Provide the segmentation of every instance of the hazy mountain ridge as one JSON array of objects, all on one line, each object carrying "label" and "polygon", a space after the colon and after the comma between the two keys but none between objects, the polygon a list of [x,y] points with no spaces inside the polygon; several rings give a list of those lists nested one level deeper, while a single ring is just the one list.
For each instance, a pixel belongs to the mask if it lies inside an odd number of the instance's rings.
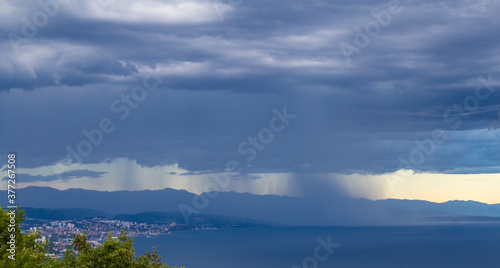
[{"label": "hazy mountain ridge", "polygon": [[[118,214],[111,219],[117,220],[153,224],[158,223],[175,222],[180,223],[184,223],[184,218],[180,212],[158,212],[150,211],[136,214]],[[252,220],[246,219],[227,217],[217,215],[205,214],[198,214],[200,215],[193,216],[190,221],[192,225],[206,224],[219,225],[247,226],[251,226],[262,225],[262,223],[258,223]]]},{"label": "hazy mountain ridge", "polygon": [[380,203],[393,208],[399,209],[403,209],[411,211],[422,211],[446,213],[450,216],[456,215],[473,216],[479,216],[500,217],[500,204],[495,204],[491,205],[475,201],[466,201],[456,200],[438,203],[420,200],[411,200],[403,199],[405,200],[393,199],[386,199],[384,200],[378,200],[374,202]]},{"label": "hazy mountain ridge", "polygon": [[25,216],[29,218],[37,219],[50,220],[78,220],[90,218],[99,217],[108,218],[112,216],[111,214],[101,211],[92,209],[82,208],[53,209],[45,208],[21,207],[25,212]]},{"label": "hazy mountain ridge", "polygon": [[[121,214],[115,215],[98,210],[82,208],[58,209],[24,207],[23,208],[26,218],[41,220],[61,221],[66,220],[79,220],[93,218],[104,218],[108,219],[150,224],[175,222],[178,223],[184,223],[184,219],[181,213],[177,211],[173,212],[157,212],[149,211],[136,214]],[[247,219],[234,218],[207,214],[199,214],[191,218],[191,225],[196,226],[210,225],[217,226],[249,226],[264,225]]]},{"label": "hazy mountain ridge", "polygon": [[194,206],[193,199],[198,195],[182,190],[171,189],[138,191],[121,191],[111,192],[77,189],[60,190],[44,187],[29,187],[17,190],[17,200],[22,207],[61,209],[80,208],[91,209],[114,215],[123,214],[139,214],[147,211],[164,212],[179,213],[179,204],[185,204],[201,214],[193,213],[190,217],[206,214],[219,215],[225,217],[241,218],[280,225],[385,225],[392,225],[425,224],[429,217],[444,217],[479,216],[496,217],[500,216],[500,204],[490,205],[473,201],[452,201],[441,203],[436,203],[418,200],[402,200],[392,199],[373,201],[365,199],[351,199],[343,197],[328,196],[310,197],[305,198],[273,195],[256,195],[247,193],[221,192],[214,198],[208,198],[207,206],[202,208]]}]

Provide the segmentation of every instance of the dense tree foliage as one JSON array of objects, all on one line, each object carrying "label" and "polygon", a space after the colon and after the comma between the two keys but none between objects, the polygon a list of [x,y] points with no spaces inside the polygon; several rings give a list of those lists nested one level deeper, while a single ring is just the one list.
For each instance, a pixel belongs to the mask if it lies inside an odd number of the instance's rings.
[{"label": "dense tree foliage", "polygon": [[[144,255],[136,257],[132,238],[128,237],[125,228],[117,239],[113,239],[111,233],[108,233],[108,237],[103,244],[95,247],[88,243],[85,230],[80,234],[73,234],[72,247],[68,248],[63,259],[54,259],[47,253],[47,243],[43,243],[39,241],[40,235],[38,232],[30,232],[26,234],[22,234],[20,230],[20,225],[24,218],[24,212],[18,206],[18,210],[12,210],[0,208],[0,267],[63,267],[128,268],[141,268],[145,267],[166,268],[175,268],[162,263],[155,247],[152,252],[146,252]],[[15,240],[15,247],[12,245]]]},{"label": "dense tree foliage", "polygon": [[57,262],[46,255],[46,248],[47,244],[45,243],[35,242],[39,237],[39,233],[22,234],[19,225],[24,218],[24,211],[20,210],[19,208],[15,210],[8,210],[0,209],[0,267],[50,267]]}]

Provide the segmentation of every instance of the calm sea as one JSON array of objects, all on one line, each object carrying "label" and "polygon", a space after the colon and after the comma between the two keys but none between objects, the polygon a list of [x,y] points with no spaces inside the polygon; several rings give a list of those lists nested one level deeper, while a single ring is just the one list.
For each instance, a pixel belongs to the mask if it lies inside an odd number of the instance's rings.
[{"label": "calm sea", "polygon": [[[153,238],[135,237],[134,242],[136,253],[140,254],[156,245],[163,261],[170,265],[181,265],[187,268],[268,268],[313,267],[339,267],[348,268],[352,267],[387,268],[461,268],[500,267],[500,226],[402,227],[277,227],[184,231],[179,231]],[[322,248],[319,240],[341,244],[329,252]]]}]

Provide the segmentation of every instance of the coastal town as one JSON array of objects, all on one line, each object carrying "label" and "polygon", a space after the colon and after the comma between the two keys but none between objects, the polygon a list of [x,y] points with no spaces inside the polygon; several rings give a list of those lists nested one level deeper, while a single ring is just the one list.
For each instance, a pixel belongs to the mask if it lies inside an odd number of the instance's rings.
[{"label": "coastal town", "polygon": [[40,236],[38,242],[48,242],[48,250],[54,258],[61,258],[71,245],[73,234],[81,234],[85,230],[87,234],[87,240],[91,245],[96,246],[102,244],[110,233],[115,240],[124,228],[127,230],[127,235],[132,237],[143,236],[157,236],[163,234],[168,234],[172,230],[201,229],[217,229],[214,227],[192,227],[173,221],[168,221],[160,223],[152,224],[118,220],[95,217],[95,218],[76,220],[44,220],[40,219],[26,218],[22,226],[22,232],[38,232]]}]

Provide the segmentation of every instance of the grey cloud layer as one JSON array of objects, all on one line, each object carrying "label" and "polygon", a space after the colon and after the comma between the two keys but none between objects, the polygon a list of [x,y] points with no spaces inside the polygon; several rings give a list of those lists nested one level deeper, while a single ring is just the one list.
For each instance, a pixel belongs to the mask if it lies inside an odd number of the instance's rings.
[{"label": "grey cloud layer", "polygon": [[[246,171],[345,172],[357,171],[371,173],[393,171],[399,167],[398,155],[407,156],[415,148],[414,139],[427,139],[434,128],[450,131],[451,138],[437,148],[418,169],[432,171],[449,171],[459,168],[477,173],[479,168],[497,172],[498,155],[497,136],[487,137],[483,133],[473,138],[464,138],[470,131],[487,129],[498,116],[500,101],[500,84],[496,83],[496,89],[458,129],[451,129],[452,124],[443,121],[443,113],[474,93],[478,77],[493,74],[493,81],[500,81],[499,3],[495,1],[432,1],[401,3],[402,13],[392,15],[391,22],[358,54],[352,54],[350,67],[338,45],[343,42],[354,45],[355,27],[361,28],[374,19],[370,12],[386,8],[387,2],[359,1],[338,2],[320,1],[245,1],[224,14],[224,20],[220,20],[210,2],[193,1],[193,9],[182,9],[176,1],[170,2],[165,16],[159,18],[155,10],[110,6],[106,0],[101,7],[71,1],[60,6],[60,10],[32,39],[18,41],[18,53],[14,52],[7,34],[11,32],[22,36],[23,16],[29,19],[42,8],[23,1],[8,2],[12,12],[3,16],[1,29],[5,37],[0,44],[0,112],[10,115],[1,121],[2,151],[17,150],[25,155],[28,165],[46,164],[65,157],[65,145],[73,146],[83,138],[81,130],[95,128],[102,117],[110,117],[118,128],[84,161],[97,162],[116,157],[131,157],[146,165],[179,163],[181,167],[194,171],[220,169],[231,159],[244,160],[237,152],[238,144],[261,129],[272,115],[271,110],[286,105],[291,112],[298,115],[297,119],[264,150]],[[142,76],[149,71],[163,76],[163,83],[123,122],[110,110],[110,103],[122,93],[141,83]],[[172,8],[182,11],[183,16],[167,16]],[[160,2],[146,1],[152,7]]]}]

